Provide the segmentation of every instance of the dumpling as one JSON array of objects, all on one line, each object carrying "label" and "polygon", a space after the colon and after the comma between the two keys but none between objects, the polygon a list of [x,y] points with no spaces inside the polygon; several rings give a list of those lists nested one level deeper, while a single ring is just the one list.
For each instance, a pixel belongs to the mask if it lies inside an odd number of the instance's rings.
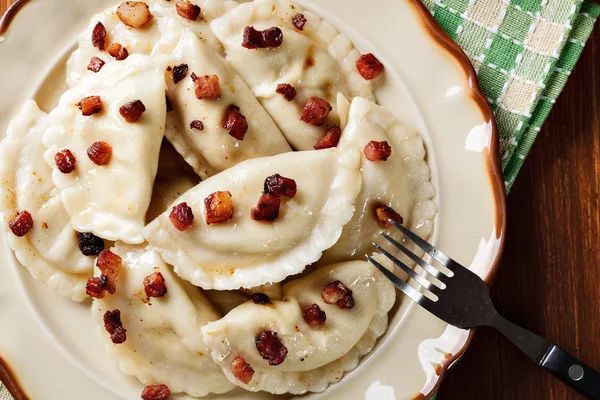
[{"label": "dumpling", "polygon": [[52,179],[60,192],[63,203],[76,230],[91,233],[108,240],[121,240],[128,243],[143,243],[141,231],[145,223],[145,215],[151,199],[153,182],[157,171],[159,152],[164,132],[166,108],[165,98],[164,65],[158,65],[147,56],[133,55],[126,60],[105,66],[99,73],[83,80],[75,87],[64,93],[57,106],[50,114],[51,123],[43,136],[43,144],[47,149],[43,158],[53,169]]},{"label": "dumpling", "polygon": [[[216,37],[223,44],[228,60],[241,75],[276,122],[290,144],[297,150],[311,150],[325,134],[330,125],[340,125],[336,97],[339,92],[350,99],[356,96],[374,99],[370,82],[363,79],[356,69],[356,62],[360,55],[351,42],[337,31],[335,27],[309,11],[303,10],[297,5],[284,0],[257,0],[240,5],[223,16],[212,21],[211,26]],[[250,26],[262,31],[274,27],[281,29],[283,39],[279,47],[249,49],[241,46],[245,28]],[[332,109],[325,121],[317,126],[299,120],[305,104],[312,97],[317,97],[329,103]],[[277,91],[278,84],[288,84],[294,88],[296,95],[288,95],[291,101]],[[307,19],[301,30],[295,27],[291,19],[300,13]]]},{"label": "dumpling", "polygon": [[[183,278],[202,288],[224,290],[255,287],[266,283],[279,282],[288,276],[302,272],[305,266],[318,260],[324,250],[332,246],[337,240],[343,227],[351,218],[354,211],[353,201],[360,190],[359,155],[357,150],[328,149],[317,151],[293,152],[245,161],[204,181],[186,193],[173,204],[178,210],[183,207],[192,211],[194,218],[190,228],[181,232],[169,217],[173,210],[168,210],[144,228],[144,237]],[[281,197],[277,220],[254,220],[250,212],[257,204],[264,187],[265,179],[276,174],[295,181],[297,192],[293,198]],[[213,220],[214,204],[226,218],[220,223],[206,224]],[[233,210],[226,206],[231,199]],[[209,220],[205,203],[209,208]]]},{"label": "dumpling", "polygon": [[[126,374],[137,377],[144,385],[155,384],[166,384],[173,393],[184,392],[194,397],[201,397],[211,393],[225,393],[234,387],[225,377],[218,366],[212,361],[202,337],[200,330],[207,322],[218,320],[219,316],[199,289],[178,278],[156,253],[146,247],[118,243],[111,251],[122,258],[121,269],[117,278],[116,293],[93,301],[92,312],[105,345],[106,352],[117,361],[121,370]],[[121,322],[126,331],[125,342],[114,345],[104,326],[105,312],[119,310]],[[163,276],[166,289],[164,296],[148,298],[145,293],[144,278],[158,271]]]},{"label": "dumpling", "polygon": [[[41,111],[33,100],[25,103],[19,113],[11,122],[8,128],[7,136],[0,145],[0,185],[2,192],[0,199],[0,211],[2,227],[6,232],[7,241],[19,260],[29,271],[33,277],[48,285],[62,295],[67,296],[76,301],[81,301],[86,298],[85,289],[87,278],[92,275],[95,256],[84,256],[78,247],[78,237],[70,222],[66,211],[52,181],[52,172],[43,159],[42,135],[49,122],[47,114]],[[33,226],[24,236],[18,237],[9,229],[9,224],[19,213],[26,211],[32,216]]]},{"label": "dumpling", "polygon": [[[428,238],[433,230],[433,222],[438,208],[433,200],[435,191],[430,181],[430,170],[425,160],[426,152],[422,140],[415,130],[401,122],[386,109],[365,99],[357,97],[351,103],[348,119],[348,123],[341,136],[338,148],[354,148],[359,150],[362,156],[361,165],[362,189],[355,203],[356,211],[352,219],[344,228],[339,241],[330,249],[326,251],[320,261],[320,265],[352,259],[364,259],[365,254],[370,253],[374,250],[372,243],[378,240],[381,229],[376,214],[376,208],[383,206],[390,207],[402,217],[405,225],[422,237]],[[370,141],[382,142],[386,140],[391,148],[391,155],[384,161],[369,161],[363,151]]]},{"label": "dumpling", "polygon": [[291,393],[320,392],[326,389],[330,383],[338,382],[344,374],[356,368],[360,358],[372,350],[377,340],[387,329],[388,313],[395,301],[395,289],[388,280],[365,261],[351,261],[322,268],[303,278],[283,285],[283,301],[274,300],[269,304],[255,304],[250,301],[237,307],[220,320],[210,323],[202,328],[202,334],[213,359],[221,368],[230,381],[249,391],[265,391],[276,394]]}]

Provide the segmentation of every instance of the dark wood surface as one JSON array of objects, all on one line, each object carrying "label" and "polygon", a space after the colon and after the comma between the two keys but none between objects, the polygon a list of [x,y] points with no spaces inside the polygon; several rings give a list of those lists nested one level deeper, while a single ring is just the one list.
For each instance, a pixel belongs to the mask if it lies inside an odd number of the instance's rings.
[{"label": "dark wood surface", "polygon": [[[492,290],[493,299],[500,312],[513,321],[551,340],[574,354],[593,367],[600,370],[600,64],[600,29],[596,29],[586,47],[580,60],[540,134],[508,198],[508,230],[504,256]],[[462,400],[579,399],[583,398],[537,367],[499,334],[491,330],[481,329],[477,333],[468,351],[449,375],[439,394],[439,400]],[[1,14],[13,0],[0,0]]]}]

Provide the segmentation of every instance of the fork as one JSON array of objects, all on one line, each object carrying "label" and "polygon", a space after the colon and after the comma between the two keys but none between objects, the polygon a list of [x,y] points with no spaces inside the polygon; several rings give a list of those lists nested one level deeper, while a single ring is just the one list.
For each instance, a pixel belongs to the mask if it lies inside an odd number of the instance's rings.
[{"label": "fork", "polygon": [[411,286],[370,256],[366,258],[380,271],[401,291],[412,300],[440,319],[459,328],[465,329],[483,326],[490,326],[498,330],[531,359],[560,379],[589,398],[600,400],[600,373],[585,364],[575,357],[551,342],[508,321],[497,312],[491,300],[488,288],[480,277],[457,262],[397,222],[389,220],[397,229],[440,264],[443,268],[435,267],[418,256],[385,232],[380,233],[389,243],[402,252],[425,271],[426,275],[420,275],[377,243],[372,243],[381,253],[423,288],[419,291]]}]

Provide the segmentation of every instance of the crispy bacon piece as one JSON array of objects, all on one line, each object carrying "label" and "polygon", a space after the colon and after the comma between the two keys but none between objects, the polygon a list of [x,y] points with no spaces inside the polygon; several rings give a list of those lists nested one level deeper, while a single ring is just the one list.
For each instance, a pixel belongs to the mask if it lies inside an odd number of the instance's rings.
[{"label": "crispy bacon piece", "polygon": [[233,218],[234,208],[231,192],[227,191],[218,191],[211,194],[204,199],[206,224],[210,225],[211,224],[225,222]]},{"label": "crispy bacon piece", "polygon": [[104,276],[106,277],[106,290],[111,294],[115,294],[116,290],[116,286],[117,278],[121,268],[122,259],[118,254],[113,253],[109,250],[104,250],[99,253],[96,261],[96,265]]},{"label": "crispy bacon piece", "polygon": [[232,362],[231,366],[233,375],[239,380],[245,384],[248,384],[251,380],[253,376],[255,371],[253,369],[241,356],[237,356]]},{"label": "crispy bacon piece", "polygon": [[63,149],[63,150],[55,154],[54,160],[57,167],[61,173],[65,174],[69,174],[75,170],[77,163],[76,159],[72,152],[68,149]]},{"label": "crispy bacon piece", "polygon": [[220,90],[219,77],[216,75],[206,75],[202,77],[198,77],[195,73],[191,73],[191,78],[195,85],[195,94],[198,99],[220,99]]},{"label": "crispy bacon piece", "polygon": [[181,64],[176,66],[174,66],[172,71],[173,79],[174,83],[176,84],[182,80],[187,76],[188,72],[188,65],[186,64]]},{"label": "crispy bacon piece", "polygon": [[146,110],[145,105],[139,100],[134,100],[120,107],[119,111],[121,115],[127,122],[132,123],[138,121],[141,116]]},{"label": "crispy bacon piece", "polygon": [[121,320],[121,315],[120,310],[116,309],[113,311],[106,311],[103,318],[106,331],[110,334],[111,341],[115,344],[120,344],[126,341],[126,329],[124,329]]},{"label": "crispy bacon piece", "polygon": [[320,309],[320,307],[316,304],[306,307],[303,311],[303,318],[308,325],[312,328],[318,328],[324,325],[326,320],[326,313]]},{"label": "crispy bacon piece", "polygon": [[286,347],[277,336],[277,333],[273,331],[262,331],[257,337],[255,341],[256,347],[262,358],[268,361],[270,365],[274,366],[279,365],[284,361],[287,355],[288,351]]},{"label": "crispy bacon piece", "polygon": [[297,93],[296,89],[290,84],[282,83],[284,84],[278,84],[276,89],[276,93],[283,95],[284,98],[289,102],[290,102],[296,97]]},{"label": "crispy bacon piece", "polygon": [[297,29],[300,31],[303,31],[304,26],[307,21],[307,20],[303,14],[297,14],[292,17],[292,23],[295,27]]},{"label": "crispy bacon piece", "polygon": [[165,284],[165,280],[163,276],[160,272],[155,272],[144,278],[144,287],[145,293],[147,297],[162,297],[167,293],[167,289]]},{"label": "crispy bacon piece", "polygon": [[403,217],[395,211],[395,210],[388,206],[383,205],[376,208],[375,211],[377,219],[379,226],[383,229],[387,229],[391,228],[393,224],[389,221],[392,220],[400,224],[404,223],[403,222]]},{"label": "crispy bacon piece", "polygon": [[189,20],[194,21],[199,17],[201,10],[199,6],[193,4],[187,0],[177,0],[175,6],[176,4],[176,11],[180,16]]},{"label": "crispy bacon piece", "polygon": [[105,275],[101,275],[98,277],[94,277],[88,278],[86,285],[86,294],[91,297],[97,299],[101,299],[105,297],[107,289],[107,279]]},{"label": "crispy bacon piece", "polygon": [[202,121],[198,120],[193,120],[190,124],[190,128],[193,129],[202,130],[204,129],[204,125],[203,125]]},{"label": "crispy bacon piece", "polygon": [[79,248],[82,254],[86,256],[97,256],[104,248],[104,242],[102,238],[98,237],[91,233],[79,232],[77,234],[78,238],[78,242]]},{"label": "crispy bacon piece", "polygon": [[170,214],[169,218],[177,230],[181,231],[185,231],[191,227],[194,219],[194,215],[192,209],[188,206],[186,202],[183,202],[175,206],[174,206]]},{"label": "crispy bacon piece", "polygon": [[112,156],[112,147],[107,143],[103,141],[97,141],[92,144],[87,150],[87,154],[90,160],[95,164],[101,166],[107,165]]},{"label": "crispy bacon piece", "polygon": [[33,225],[33,219],[31,214],[26,210],[24,210],[19,213],[10,221],[9,226],[14,235],[18,237],[22,237],[28,233],[32,229]]},{"label": "crispy bacon piece", "polygon": [[381,74],[384,68],[383,64],[371,53],[369,53],[360,56],[357,61],[356,64],[357,69],[361,76],[366,80],[370,80],[375,78]]},{"label": "crispy bacon piece", "polygon": [[373,162],[381,160],[381,161],[385,161],[391,156],[392,150],[390,146],[387,141],[371,141],[364,147],[364,154],[368,160]]},{"label": "crispy bacon piece", "polygon": [[102,102],[100,96],[89,96],[82,99],[76,104],[80,109],[82,111],[82,115],[86,116],[90,116],[94,114],[102,111]]},{"label": "crispy bacon piece", "polygon": [[354,301],[352,291],[339,281],[333,281],[324,288],[322,292],[322,297],[326,304],[337,304],[340,309],[349,309],[354,307]]},{"label": "crispy bacon piece", "polygon": [[153,16],[151,13],[147,4],[143,2],[135,1],[125,1],[118,6],[117,11],[117,15],[122,22],[127,25],[134,28],[138,28],[142,26],[151,20],[152,20]]},{"label": "crispy bacon piece", "polygon": [[255,293],[251,295],[251,299],[254,304],[268,304],[271,302],[269,296],[263,293]]},{"label": "crispy bacon piece", "polygon": [[105,26],[99,21],[95,26],[92,32],[92,36],[91,40],[94,47],[98,48],[100,51],[104,51],[106,47],[106,40],[107,32]]},{"label": "crispy bacon piece", "polygon": [[127,58],[129,54],[127,48],[123,47],[121,44],[117,43],[113,43],[109,46],[108,50],[108,53],[117,60],[119,61],[124,60]]},{"label": "crispy bacon piece", "polygon": [[89,63],[87,67],[88,70],[93,72],[96,73],[100,71],[105,64],[103,60],[98,57],[95,56],[91,58]]},{"label": "crispy bacon piece", "polygon": [[299,119],[305,122],[316,126],[320,126],[326,119],[329,113],[332,109],[331,105],[326,101],[320,98],[313,96],[308,99],[308,100],[304,107]]},{"label": "crispy bacon piece", "polygon": [[297,185],[294,179],[284,177],[278,174],[274,174],[274,175],[267,177],[264,183],[264,193],[272,194],[278,197],[285,196],[291,199],[294,198],[297,192]]},{"label": "crispy bacon piece", "polygon": [[314,147],[315,150],[327,149],[328,148],[336,147],[341,137],[342,132],[340,127],[336,125],[332,125],[327,132],[324,137],[319,140],[319,141]]},{"label": "crispy bacon piece", "polygon": [[167,385],[162,384],[157,385],[149,385],[145,387],[140,397],[144,400],[167,400],[171,394],[170,390]]},{"label": "crispy bacon piece", "polygon": [[231,136],[238,140],[243,141],[246,134],[248,130],[248,124],[244,115],[239,112],[239,107],[231,105],[228,110],[223,122],[223,128],[227,130],[230,136]]},{"label": "crispy bacon piece", "polygon": [[260,198],[256,207],[252,208],[251,212],[251,216],[254,220],[259,221],[272,221],[277,219],[279,214],[280,202],[281,204],[280,198],[272,194],[267,193],[263,193]]},{"label": "crispy bacon piece", "polygon": [[248,49],[267,48],[275,48],[281,46],[283,39],[283,32],[277,27],[272,27],[262,31],[257,30],[251,26],[247,26],[244,30],[242,44],[242,46]]}]

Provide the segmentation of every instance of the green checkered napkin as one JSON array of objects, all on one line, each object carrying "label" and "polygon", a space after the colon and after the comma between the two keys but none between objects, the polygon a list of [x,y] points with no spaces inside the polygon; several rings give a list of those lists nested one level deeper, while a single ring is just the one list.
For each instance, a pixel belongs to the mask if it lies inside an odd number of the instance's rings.
[{"label": "green checkered napkin", "polygon": [[460,45],[469,58],[478,74],[480,84],[495,114],[499,133],[502,167],[508,192],[541,127],[576,63],[600,13],[600,5],[586,0],[422,0],[434,17],[451,37]]}]

